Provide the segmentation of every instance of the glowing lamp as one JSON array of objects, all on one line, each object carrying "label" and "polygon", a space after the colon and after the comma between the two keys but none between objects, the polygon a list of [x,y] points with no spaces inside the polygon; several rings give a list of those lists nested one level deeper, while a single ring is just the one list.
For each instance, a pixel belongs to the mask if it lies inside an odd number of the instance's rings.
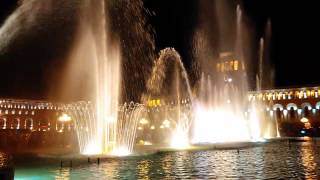
[{"label": "glowing lamp", "polygon": [[170,127],[170,121],[168,120],[164,120],[163,123],[164,126],[166,127]]},{"label": "glowing lamp", "polygon": [[303,117],[300,121],[303,123],[308,123],[309,121],[307,118]]},{"label": "glowing lamp", "polygon": [[70,122],[71,121],[71,117],[66,114],[62,114],[58,119],[58,121],[63,122]]},{"label": "glowing lamp", "polygon": [[147,120],[144,118],[143,118],[138,122],[143,125],[146,124],[150,123],[147,121],[149,120]]}]

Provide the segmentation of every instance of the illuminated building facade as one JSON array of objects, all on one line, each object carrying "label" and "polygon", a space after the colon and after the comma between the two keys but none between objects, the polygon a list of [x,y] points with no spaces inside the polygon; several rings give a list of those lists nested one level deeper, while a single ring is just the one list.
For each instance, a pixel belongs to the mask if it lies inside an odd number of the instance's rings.
[{"label": "illuminated building facade", "polygon": [[13,152],[18,149],[29,150],[43,148],[48,146],[53,147],[65,147],[75,141],[69,141],[75,138],[74,128],[72,120],[63,111],[63,104],[59,103],[53,103],[45,101],[10,99],[0,99],[0,136],[1,134],[0,145],[1,149],[6,149]]},{"label": "illuminated building facade", "polygon": [[253,91],[249,92],[248,97],[249,102],[259,102],[264,105],[264,110],[266,115],[273,116],[272,119],[276,120],[281,126],[285,134],[289,136],[304,136],[302,135],[320,136],[320,87],[306,87],[302,88],[298,88],[278,89],[259,91]]}]

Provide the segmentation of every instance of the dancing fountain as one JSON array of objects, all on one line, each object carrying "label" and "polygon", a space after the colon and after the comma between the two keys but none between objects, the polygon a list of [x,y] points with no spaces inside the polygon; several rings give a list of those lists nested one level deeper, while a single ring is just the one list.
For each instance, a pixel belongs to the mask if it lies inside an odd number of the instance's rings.
[{"label": "dancing fountain", "polygon": [[122,78],[121,73],[121,56],[119,41],[115,33],[111,33],[108,10],[109,1],[101,0],[99,1],[85,1],[81,9],[81,21],[78,30],[77,41],[70,55],[69,67],[66,70],[70,78],[66,81],[65,86],[69,83],[78,78],[75,74],[85,71],[93,86],[87,90],[86,94],[90,94],[93,102],[85,103],[81,102],[72,104],[66,109],[76,122],[75,126],[78,138],[81,154],[92,155],[100,154],[122,156],[132,154],[136,135],[138,123],[145,112],[144,106],[138,103],[120,104],[121,82]]},{"label": "dancing fountain", "polygon": [[147,83],[147,92],[143,98],[145,100],[150,99],[155,97],[160,98],[168,103],[170,107],[159,107],[160,109],[164,108],[164,113],[159,120],[165,124],[163,125],[170,123],[170,133],[169,137],[170,141],[169,143],[171,147],[178,148],[185,148],[189,146],[189,137],[192,119],[192,94],[188,76],[187,72],[182,62],[181,58],[179,54],[175,49],[171,48],[167,48],[160,51],[159,57],[155,64],[153,68],[152,73]]},{"label": "dancing fountain", "polygon": [[[212,70],[201,75],[194,111],[194,121],[192,143],[210,143],[240,142],[261,141],[265,138],[271,138],[276,136],[270,131],[274,131],[270,124],[275,124],[265,117],[264,110],[266,106],[257,102],[249,102],[247,98],[248,88],[248,79],[247,74],[249,61],[244,50],[248,45],[244,39],[247,29],[243,21],[243,15],[239,4],[236,10],[236,26],[235,39],[232,52],[228,52],[220,53],[219,60],[214,62],[213,67],[217,66],[214,75]],[[202,48],[210,48],[206,39],[208,35],[201,33],[196,36],[196,48],[201,48],[200,50],[196,49],[197,57],[203,57],[202,52],[207,52]],[[200,67],[198,71],[210,64],[210,60],[200,60]],[[220,35],[220,46],[226,46],[224,37]],[[223,33],[225,25],[221,25],[221,18],[220,29]],[[223,6],[224,2],[219,1],[218,7]],[[263,50],[261,48],[260,53],[262,57]],[[261,61],[263,57],[260,58]]]},{"label": "dancing fountain", "polygon": [[[236,29],[234,42],[228,53],[220,53],[219,58],[214,58],[205,54],[212,50],[205,30],[196,37],[196,42],[200,41],[200,46],[195,47],[197,53],[195,61],[201,63],[196,70],[201,75],[194,87],[190,85],[188,74],[178,52],[172,48],[167,48],[159,52],[159,58],[156,60],[146,84],[146,90],[140,99],[144,103],[155,98],[160,100],[155,107],[150,107],[137,103],[122,103],[121,98],[122,93],[121,84],[123,80],[122,61],[123,55],[121,51],[125,45],[121,46],[119,34],[115,33],[111,27],[109,7],[112,3],[106,0],[91,1],[84,0],[77,4],[79,20],[75,33],[74,43],[68,54],[62,86],[64,97],[72,96],[76,92],[82,95],[80,99],[90,100],[66,104],[63,109],[74,121],[81,155],[128,155],[132,153],[139,138],[146,139],[148,132],[138,130],[145,130],[141,125],[150,123],[149,129],[161,136],[158,143],[168,147],[182,149],[187,148],[192,144],[259,141],[266,137],[274,137],[273,128],[274,123],[264,118],[263,109],[265,108],[262,104],[254,103],[249,103],[247,98],[248,86],[247,66],[249,62],[244,49],[248,49],[244,39],[245,30],[241,8],[237,5],[236,14]],[[34,7],[38,7],[32,17],[47,10],[53,11],[42,2],[38,1],[25,1],[7,21],[0,30],[0,40],[4,42],[0,46],[0,52],[5,50],[12,40],[19,36],[20,30],[11,31],[13,27],[22,20],[24,14]],[[261,83],[264,79],[262,68],[264,49],[264,41],[261,39],[259,74],[257,78],[258,90],[261,90]],[[156,144],[152,136],[143,144]],[[29,18],[30,24],[26,28],[32,27],[33,19]],[[220,42],[224,42],[224,37],[221,37]],[[76,83],[79,79],[83,82]],[[222,48],[218,51],[226,50]],[[196,58],[201,56],[201,60]]]}]

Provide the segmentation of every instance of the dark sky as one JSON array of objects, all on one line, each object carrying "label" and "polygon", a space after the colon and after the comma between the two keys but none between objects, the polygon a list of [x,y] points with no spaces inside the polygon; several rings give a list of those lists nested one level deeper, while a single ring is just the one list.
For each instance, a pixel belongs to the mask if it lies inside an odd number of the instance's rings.
[{"label": "dark sky", "polygon": [[[320,80],[318,73],[320,65],[319,60],[319,47],[320,33],[319,23],[320,11],[317,9],[318,5],[317,1],[292,0],[288,1],[252,0],[243,0],[242,6],[254,31],[253,40],[257,44],[259,36],[263,34],[265,25],[268,18],[272,21],[271,60],[276,72],[275,85],[277,87],[316,85],[320,85]],[[145,0],[145,6],[156,14],[148,20],[154,28],[156,33],[155,37],[157,51],[166,47],[174,47],[180,52],[186,66],[190,70],[191,62],[191,44],[192,38],[199,14],[199,9],[198,0]],[[26,58],[22,55],[13,55],[9,62],[8,57],[0,56],[0,96],[7,97],[44,98],[46,95],[48,73],[45,68],[52,68],[54,63],[39,60],[43,57],[31,56]],[[13,12],[17,5],[16,0],[0,0],[0,25]],[[53,56],[49,50],[53,47],[49,46],[38,50],[44,53],[48,53],[51,58]],[[52,40],[50,36],[43,36],[43,41],[47,41]],[[53,31],[65,30],[65,29],[59,27]],[[66,32],[73,33],[72,29],[67,28]],[[25,46],[32,46],[32,44],[20,43]],[[61,38],[66,42],[72,39],[65,38]]]}]

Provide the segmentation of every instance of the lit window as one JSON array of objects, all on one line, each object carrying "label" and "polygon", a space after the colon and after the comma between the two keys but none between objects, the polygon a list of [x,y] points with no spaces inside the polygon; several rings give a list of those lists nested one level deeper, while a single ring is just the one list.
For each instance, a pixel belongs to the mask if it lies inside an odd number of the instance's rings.
[{"label": "lit window", "polygon": [[313,89],[310,94],[312,98],[313,97],[315,96],[315,91]]},{"label": "lit window", "polygon": [[238,61],[236,59],[234,62],[234,70],[237,71],[238,69]]},{"label": "lit window", "polygon": [[234,62],[232,60],[230,63],[230,70],[233,71],[234,69]]},{"label": "lit window", "polygon": [[225,70],[224,64],[222,62],[221,67],[221,72],[224,72]]},{"label": "lit window", "polygon": [[219,71],[220,73],[220,63],[217,63],[216,68],[218,73]]}]

